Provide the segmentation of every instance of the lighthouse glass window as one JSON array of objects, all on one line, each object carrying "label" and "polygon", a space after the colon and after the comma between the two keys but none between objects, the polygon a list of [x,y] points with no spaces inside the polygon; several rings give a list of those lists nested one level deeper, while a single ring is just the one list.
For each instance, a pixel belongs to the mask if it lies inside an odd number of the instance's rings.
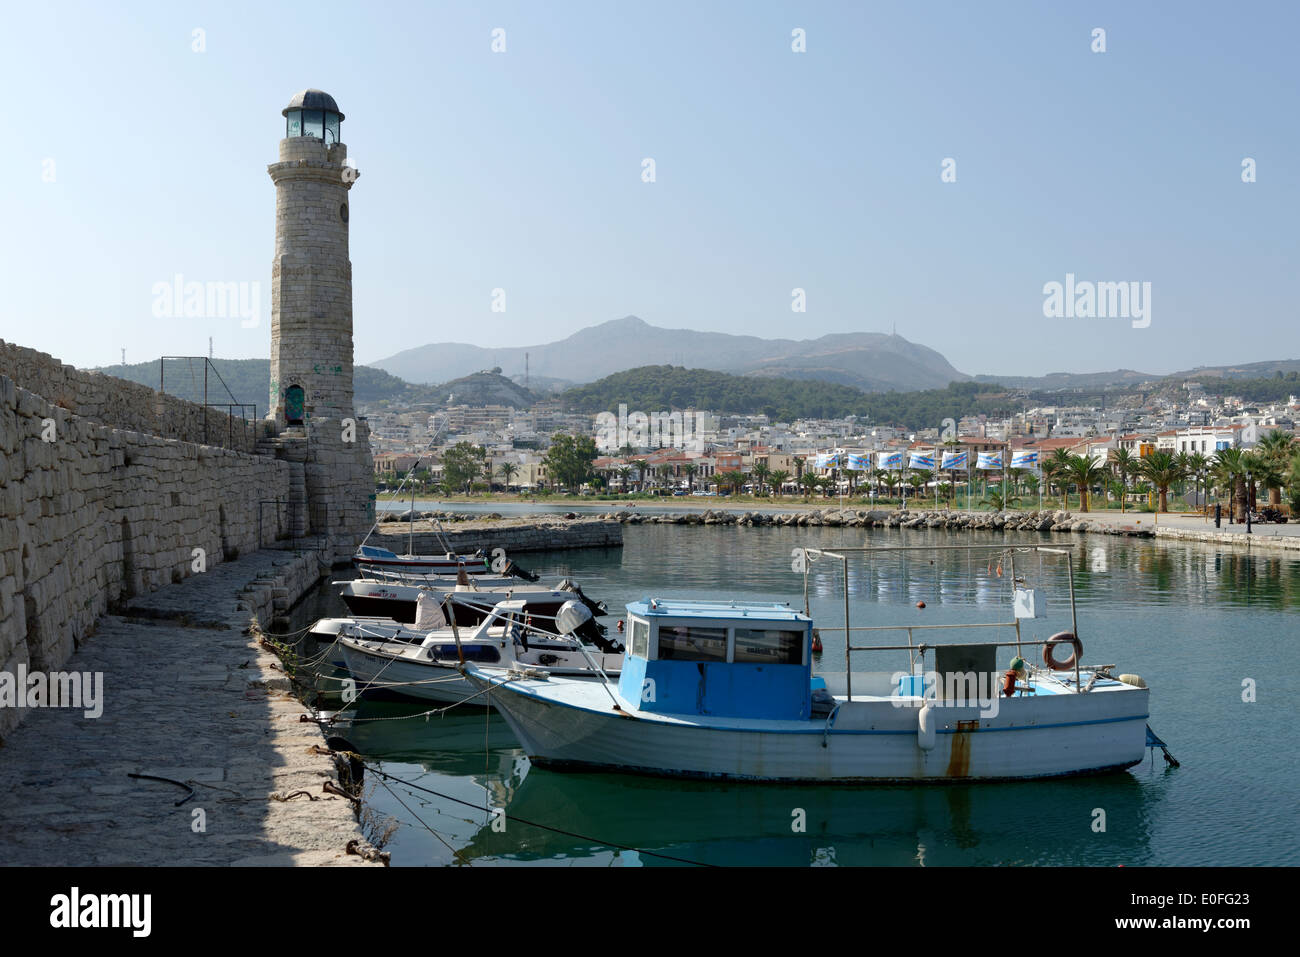
[{"label": "lighthouse glass window", "polygon": [[339,143],[339,114],[327,111],[325,114],[325,141],[328,146]]},{"label": "lighthouse glass window", "polygon": [[302,122],[300,110],[292,110],[287,113],[286,118],[287,123],[286,128],[286,137],[298,137],[302,135]]},{"label": "lighthouse glass window", "polygon": [[324,128],[323,111],[317,110],[304,110],[304,135],[324,139]]}]

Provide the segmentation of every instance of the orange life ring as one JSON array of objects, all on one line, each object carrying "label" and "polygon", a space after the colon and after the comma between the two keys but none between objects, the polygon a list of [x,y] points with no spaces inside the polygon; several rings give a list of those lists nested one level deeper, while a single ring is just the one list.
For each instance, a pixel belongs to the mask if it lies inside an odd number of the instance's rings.
[{"label": "orange life ring", "polygon": [[[1064,631],[1051,636],[1044,645],[1043,654],[1044,663],[1051,671],[1064,671],[1073,669],[1082,656],[1082,643],[1072,632]],[[1054,656],[1054,650],[1057,644],[1068,643],[1072,645],[1073,651],[1070,657],[1064,662],[1058,662]]]}]

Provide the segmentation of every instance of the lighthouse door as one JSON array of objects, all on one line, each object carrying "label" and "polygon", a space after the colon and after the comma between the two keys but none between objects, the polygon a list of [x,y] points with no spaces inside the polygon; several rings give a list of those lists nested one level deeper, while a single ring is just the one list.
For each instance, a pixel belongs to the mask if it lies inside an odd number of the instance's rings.
[{"label": "lighthouse door", "polygon": [[304,390],[299,385],[292,385],[285,391],[285,415],[287,424],[293,426],[303,425],[304,415]]}]

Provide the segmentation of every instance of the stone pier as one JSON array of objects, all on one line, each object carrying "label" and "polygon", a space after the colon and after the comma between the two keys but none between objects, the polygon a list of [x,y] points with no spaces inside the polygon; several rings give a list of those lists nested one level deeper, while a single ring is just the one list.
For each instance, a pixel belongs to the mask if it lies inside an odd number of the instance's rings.
[{"label": "stone pier", "polygon": [[[305,709],[295,697],[278,658],[248,633],[254,617],[266,628],[327,571],[315,553],[262,550],[128,602],[122,613],[102,616],[61,671],[102,674],[102,716],[87,718],[83,708],[32,708],[0,748],[7,786],[0,790],[0,863],[7,865],[357,865],[367,862],[347,848],[351,841],[367,847],[352,801],[341,793],[338,770],[316,725],[299,721]],[[175,784],[139,778],[130,774],[169,778],[193,788],[194,796]]]}]

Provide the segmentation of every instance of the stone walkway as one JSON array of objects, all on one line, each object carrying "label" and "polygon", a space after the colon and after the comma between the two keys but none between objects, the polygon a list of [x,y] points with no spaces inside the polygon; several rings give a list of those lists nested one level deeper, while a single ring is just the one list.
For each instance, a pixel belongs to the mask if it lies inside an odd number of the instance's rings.
[{"label": "stone walkway", "polygon": [[[278,659],[244,633],[257,594],[279,591],[275,583],[302,577],[315,556],[261,551],[131,602],[127,617],[106,615],[62,670],[103,673],[103,716],[88,719],[79,708],[33,708],[0,747],[5,786],[0,792],[0,865],[362,865],[363,859],[344,850],[349,841],[363,838],[350,800],[324,790],[325,782],[338,782],[333,760],[315,749],[324,744],[317,726],[298,721],[305,709],[291,693]],[[177,807],[186,792],[173,784],[129,778],[131,772],[191,782],[196,796]],[[165,616],[187,613],[189,624]]]},{"label": "stone walkway", "polygon": [[1216,529],[1212,516],[1208,522],[1202,515],[1177,513],[1145,513],[1104,511],[1084,513],[1072,512],[1076,518],[1086,518],[1091,522],[1113,526],[1130,526],[1153,529],[1157,538],[1169,538],[1205,541],[1251,547],[1300,549],[1300,523],[1290,522],[1283,524],[1253,524],[1248,536],[1245,525],[1228,523],[1225,513],[1220,527]]}]

